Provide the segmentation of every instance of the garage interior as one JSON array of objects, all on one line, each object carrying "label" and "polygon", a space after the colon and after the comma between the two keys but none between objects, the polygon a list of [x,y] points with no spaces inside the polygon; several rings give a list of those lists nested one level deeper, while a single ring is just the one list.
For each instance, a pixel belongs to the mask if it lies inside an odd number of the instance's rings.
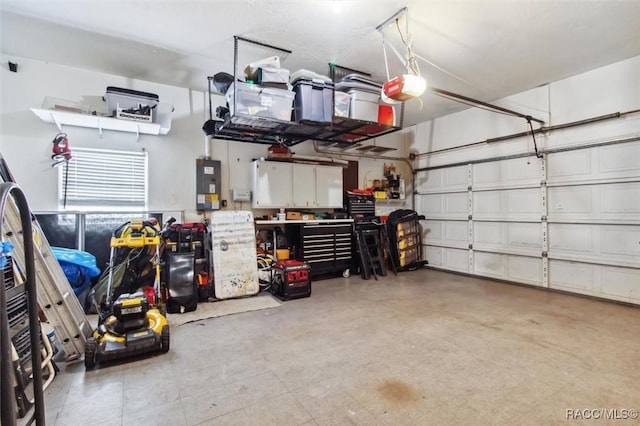
[{"label": "garage interior", "polygon": [[[0,127],[1,177],[17,184],[3,208],[2,239],[13,244],[1,258],[13,258],[10,275],[27,295],[38,292],[37,309],[29,309],[29,327],[41,322],[58,354],[43,370],[46,383],[39,398],[35,374],[23,374],[30,389],[20,403],[19,356],[5,351],[7,333],[3,328],[2,424],[151,424],[155,425],[262,424],[537,424],[637,421],[640,399],[637,392],[640,315],[640,1],[324,1],[106,2],[1,0],[0,5],[2,60]],[[202,274],[216,292],[186,312],[163,313],[172,337],[161,352],[86,365],[86,346],[106,319],[88,310],[89,298],[75,300],[72,287],[53,257],[48,244],[92,253],[102,273],[111,262],[109,242],[116,225],[142,216],[208,226],[211,245]],[[310,276],[307,295],[278,295],[272,271],[265,285],[260,260],[270,255],[274,263],[290,257],[293,277]],[[108,155],[131,162],[131,186],[121,193],[84,184],[107,171],[90,168]],[[160,98],[152,114],[111,115],[110,96],[131,92]],[[329,99],[329,117],[309,119],[297,103],[305,87],[289,79],[289,70]],[[221,232],[232,233],[248,225],[252,252],[231,264]],[[22,191],[35,220],[35,279],[30,279],[25,228],[17,193]],[[228,268],[252,275],[252,288],[224,287],[221,270]],[[356,116],[366,104],[356,88],[376,82],[375,117]],[[332,253],[318,261],[308,241],[319,236],[332,238]],[[259,87],[261,104],[240,113],[245,97]],[[288,83],[246,84],[249,79],[281,76],[285,68]],[[349,89],[347,116],[337,109],[340,87]],[[55,306],[45,302],[54,288],[70,296]],[[423,93],[412,92],[414,76],[427,83]],[[388,84],[397,76],[404,85],[398,94]],[[5,299],[14,293],[5,276]],[[277,112],[283,99],[293,103]],[[415,232],[409,243],[401,234]],[[344,233],[347,246],[337,249]],[[260,116],[265,111],[285,116]]]}]

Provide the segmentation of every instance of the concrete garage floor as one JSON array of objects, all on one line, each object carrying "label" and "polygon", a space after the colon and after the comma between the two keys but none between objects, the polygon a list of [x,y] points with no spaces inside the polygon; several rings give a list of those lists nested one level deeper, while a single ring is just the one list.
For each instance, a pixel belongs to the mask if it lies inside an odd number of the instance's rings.
[{"label": "concrete garage floor", "polygon": [[[316,281],[311,298],[285,302],[280,307],[199,321],[173,329],[170,353],[100,367],[87,373],[81,361],[61,365],[61,373],[45,393],[48,423],[59,425],[346,425],[432,425],[511,424],[534,425],[567,423],[567,417],[598,415],[597,409],[612,409],[608,415],[622,417],[640,409],[640,364],[640,309],[633,307],[425,269],[368,281],[356,277]],[[637,420],[611,420],[619,424],[637,424]]]}]

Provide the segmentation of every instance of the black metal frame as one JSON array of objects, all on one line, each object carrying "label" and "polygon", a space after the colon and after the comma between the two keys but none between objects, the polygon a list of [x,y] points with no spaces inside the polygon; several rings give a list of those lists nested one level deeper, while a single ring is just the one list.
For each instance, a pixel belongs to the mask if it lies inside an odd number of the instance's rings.
[{"label": "black metal frame", "polygon": [[[213,138],[272,145],[276,144],[290,146],[296,145],[307,140],[314,140],[353,144],[400,130],[402,127],[381,125],[377,123],[334,116],[331,122],[327,123],[305,121],[299,122],[287,121],[234,113],[230,115],[220,123],[212,134]],[[237,79],[239,42],[249,43],[278,51],[285,54],[291,54],[291,51],[275,46],[252,40],[239,36],[234,36],[234,105],[237,105],[237,91],[235,87]],[[329,63],[331,76],[334,76],[336,67],[344,70],[356,71]],[[208,77],[208,89],[209,99],[211,96],[211,81],[212,77]],[[210,117],[213,117],[212,106],[209,102]],[[403,120],[404,104],[402,104],[401,125]]]}]

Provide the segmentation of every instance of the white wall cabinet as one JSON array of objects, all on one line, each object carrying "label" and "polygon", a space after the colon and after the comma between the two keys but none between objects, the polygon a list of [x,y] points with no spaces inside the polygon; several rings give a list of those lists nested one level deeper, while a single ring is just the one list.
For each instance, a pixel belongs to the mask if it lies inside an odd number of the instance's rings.
[{"label": "white wall cabinet", "polygon": [[316,207],[317,203],[316,197],[317,193],[316,188],[316,182],[315,167],[307,164],[291,164],[292,168],[292,206],[295,208],[312,208]]},{"label": "white wall cabinet", "polygon": [[253,195],[252,208],[341,208],[343,204],[343,183],[341,167],[258,160],[254,160],[252,164],[252,191]]},{"label": "white wall cabinet", "polygon": [[316,191],[316,202],[319,207],[338,208],[343,208],[343,170],[341,167],[327,166],[321,166],[319,165],[315,167]]},{"label": "white wall cabinet", "polygon": [[283,208],[292,207],[292,164],[283,162],[272,162],[256,160],[252,162],[252,208]]}]

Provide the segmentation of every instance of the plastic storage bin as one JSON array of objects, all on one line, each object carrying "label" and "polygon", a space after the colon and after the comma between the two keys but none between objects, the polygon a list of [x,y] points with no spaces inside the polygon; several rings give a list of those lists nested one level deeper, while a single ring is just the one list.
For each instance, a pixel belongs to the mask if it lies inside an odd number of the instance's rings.
[{"label": "plastic storage bin", "polygon": [[257,79],[259,84],[269,83],[288,84],[290,77],[290,70],[282,68],[266,67],[258,67]]},{"label": "plastic storage bin", "polygon": [[394,107],[390,105],[379,105],[378,110],[378,123],[384,125],[391,126],[395,126],[395,114]]},{"label": "plastic storage bin", "polygon": [[56,98],[47,96],[44,99],[42,106],[42,108],[47,109],[51,109],[68,112],[87,114],[91,114],[91,107],[83,104],[64,99]]},{"label": "plastic storage bin", "polygon": [[153,109],[159,102],[159,96],[156,94],[123,88],[113,87],[109,86],[106,90],[106,94],[104,100],[106,101],[108,114],[115,117],[118,108],[121,109],[136,109],[142,106],[148,106]]},{"label": "plastic storage bin", "polygon": [[294,121],[309,120],[319,122],[332,122],[333,96],[333,83],[320,82],[309,80],[298,80],[293,86],[295,93]]},{"label": "plastic storage bin", "polygon": [[[236,100],[234,100],[234,85],[230,86],[226,94],[226,99],[229,105],[231,115],[241,114],[271,118],[287,121],[291,121],[293,101],[296,93],[286,90],[259,86],[259,85],[236,82],[235,86],[237,90]],[[237,100],[237,109],[234,103]]]},{"label": "plastic storage bin", "polygon": [[372,122],[377,122],[378,118],[378,109],[380,98],[380,94],[368,92],[366,91],[353,89],[348,92],[351,97],[350,108],[350,118]]},{"label": "plastic storage bin", "polygon": [[348,93],[344,92],[336,91],[334,93],[334,115],[338,117],[349,117],[351,97]]}]

